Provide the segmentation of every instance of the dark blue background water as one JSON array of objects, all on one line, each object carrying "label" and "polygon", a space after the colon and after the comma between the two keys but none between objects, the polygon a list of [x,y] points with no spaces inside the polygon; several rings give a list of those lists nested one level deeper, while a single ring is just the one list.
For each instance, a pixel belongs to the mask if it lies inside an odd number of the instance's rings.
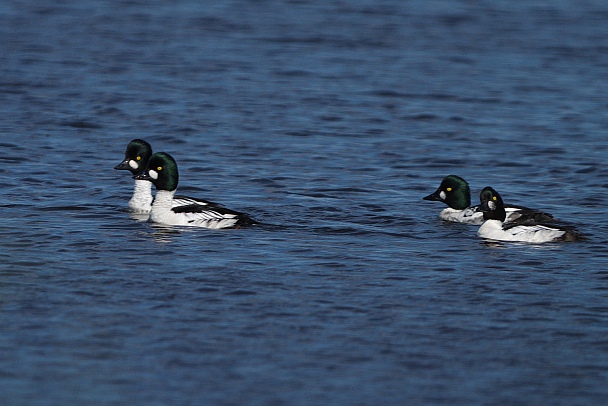
[{"label": "dark blue background water", "polygon": [[[605,207],[608,110],[608,5],[603,1],[288,1],[161,2],[157,1],[6,1],[0,5],[0,180],[0,391],[4,405],[109,404],[311,404],[385,405],[406,404],[602,404],[608,400],[608,226]],[[269,225],[239,230],[170,229],[135,221],[124,211],[133,186],[129,175],[111,169],[120,162],[129,139],[146,138],[157,151],[169,151],[180,164],[180,193],[210,199],[249,213]],[[443,206],[421,200],[452,172],[471,182],[474,201],[482,187],[492,184],[508,202],[540,208],[577,225],[591,239],[585,243],[536,245],[487,244],[476,237],[476,226],[442,223],[436,216]]]}]

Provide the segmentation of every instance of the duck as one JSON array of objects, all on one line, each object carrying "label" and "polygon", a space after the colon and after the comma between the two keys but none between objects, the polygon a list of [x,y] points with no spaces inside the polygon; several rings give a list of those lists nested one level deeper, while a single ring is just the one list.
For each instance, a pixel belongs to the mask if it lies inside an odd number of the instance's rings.
[{"label": "duck", "polygon": [[[124,159],[121,163],[113,168],[117,170],[129,170],[133,177],[145,170],[153,153],[150,143],[142,139],[137,138],[130,141],[127,146]],[[153,202],[152,187],[152,183],[146,180],[135,179],[133,194],[128,203],[129,211],[136,214],[149,214]],[[216,203],[200,199],[194,200],[184,196],[175,196],[172,203],[174,207],[185,206],[193,204],[198,204],[203,205],[207,204],[212,205],[217,205]]]},{"label": "duck", "polygon": [[[444,178],[436,191],[428,196],[423,197],[423,200],[432,201],[441,201],[449,206],[439,213],[439,217],[445,221],[481,225],[484,221],[483,213],[479,209],[479,205],[471,206],[470,189],[468,182],[460,176],[454,175],[449,175]],[[512,221],[522,217],[530,219],[542,220],[549,222],[555,220],[551,214],[528,208],[523,206],[513,205],[506,205],[505,209],[507,217],[507,221]]]},{"label": "duck", "polygon": [[491,240],[539,243],[562,241],[576,241],[585,239],[583,235],[577,231],[575,227],[567,224],[558,222],[554,220],[550,222],[545,221],[543,217],[525,216],[521,216],[511,220],[507,220],[507,216],[503,200],[499,193],[491,187],[487,186],[480,192],[480,204],[479,208],[483,215],[484,221],[477,233],[479,237]]},{"label": "duck", "polygon": [[175,226],[194,226],[212,229],[237,228],[257,224],[249,215],[229,209],[219,204],[199,199],[188,197],[179,197],[184,202],[190,202],[176,207],[174,201],[179,179],[179,173],[177,163],[171,155],[165,152],[159,152],[152,155],[145,170],[134,176],[134,180],[147,181],[154,185],[157,191],[150,212],[149,221],[161,224]]},{"label": "duck", "polygon": [[[129,170],[133,176],[141,172],[145,169],[152,154],[152,147],[147,141],[140,139],[134,139],[129,142],[126,148],[124,160],[113,168],[117,170]],[[145,214],[150,212],[153,199],[152,192],[152,183],[142,180],[135,180],[133,194],[128,203],[128,207],[131,212]]]}]

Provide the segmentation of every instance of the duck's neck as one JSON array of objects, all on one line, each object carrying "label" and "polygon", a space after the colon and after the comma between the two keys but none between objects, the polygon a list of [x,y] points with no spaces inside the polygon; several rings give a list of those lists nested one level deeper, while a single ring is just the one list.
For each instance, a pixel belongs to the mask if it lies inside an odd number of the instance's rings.
[{"label": "duck's neck", "polygon": [[146,180],[135,180],[133,197],[145,197],[150,196],[151,198],[151,193],[152,183]]},{"label": "duck's neck", "polygon": [[154,207],[157,208],[168,208],[170,209],[172,207],[173,199],[175,192],[175,190],[171,191],[162,190],[158,190],[156,194],[156,196],[154,200]]},{"label": "duck's neck", "polygon": [[505,207],[499,207],[495,209],[495,210],[483,213],[484,220],[497,220],[501,222],[505,222],[506,218],[506,212],[504,208]]},{"label": "duck's neck", "polygon": [[151,192],[152,183],[148,181],[144,180],[135,180],[133,195],[129,203],[129,207],[135,210],[148,211],[150,210],[150,206],[153,200]]}]

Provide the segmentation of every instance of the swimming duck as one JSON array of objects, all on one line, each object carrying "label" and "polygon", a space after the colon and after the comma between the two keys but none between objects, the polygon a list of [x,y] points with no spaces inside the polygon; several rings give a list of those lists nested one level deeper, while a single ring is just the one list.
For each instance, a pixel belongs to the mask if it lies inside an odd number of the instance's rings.
[{"label": "swimming duck", "polygon": [[[127,146],[124,160],[113,169],[120,170],[129,170],[132,175],[136,175],[145,169],[152,154],[152,148],[149,143],[141,139],[133,139]],[[135,180],[133,195],[128,203],[129,209],[136,213],[149,213],[153,199],[151,191],[152,185],[150,182],[143,180]]]},{"label": "swimming duck", "polygon": [[173,205],[174,197],[178,184],[179,176],[177,163],[172,156],[167,153],[161,152],[152,155],[149,160],[147,168],[142,172],[134,176],[135,180],[148,181],[155,185],[157,192],[151,208],[149,220],[153,222],[171,225],[196,226],[214,229],[231,228],[254,224],[256,223],[246,214],[231,210],[215,203],[188,197],[180,198],[191,203],[177,207]]},{"label": "swimming duck", "polygon": [[575,241],[585,239],[572,225],[560,224],[554,220],[550,222],[544,221],[542,217],[524,216],[510,220],[506,220],[506,213],[504,204],[500,195],[492,187],[485,187],[480,194],[480,204],[479,208],[483,214],[484,222],[480,227],[478,231],[478,236],[483,238],[500,241],[511,241],[541,243],[555,241]]},{"label": "swimming duck", "polygon": [[[132,175],[137,175],[145,170],[152,155],[152,147],[147,141],[140,139],[133,139],[127,146],[124,160],[113,169],[122,170],[129,170]],[[139,214],[146,214],[150,212],[153,200],[152,191],[152,183],[146,180],[135,179],[133,195],[128,204],[129,209],[133,212]],[[215,203],[200,199],[194,199],[183,196],[175,196],[172,203],[174,207],[191,205],[195,203],[202,205],[208,204],[213,205],[218,205]]]},{"label": "swimming duck", "polygon": [[[443,179],[438,189],[433,193],[423,198],[425,200],[443,202],[449,206],[443,210],[438,214],[442,220],[454,222],[474,224],[482,224],[484,221],[483,214],[479,209],[479,205],[471,206],[470,191],[468,183],[462,178],[456,175],[449,175]],[[507,217],[507,221],[511,221],[521,217],[521,216],[540,219],[547,221],[552,221],[553,217],[547,213],[541,212],[521,206],[515,205],[506,205],[505,209]]]}]

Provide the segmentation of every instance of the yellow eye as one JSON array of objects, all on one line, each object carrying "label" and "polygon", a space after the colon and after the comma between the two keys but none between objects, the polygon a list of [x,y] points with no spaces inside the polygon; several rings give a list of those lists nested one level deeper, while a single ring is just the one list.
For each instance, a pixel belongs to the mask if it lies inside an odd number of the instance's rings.
[{"label": "yellow eye", "polygon": [[493,198],[493,201],[495,201],[497,200],[496,196],[493,196],[492,200]]},{"label": "yellow eye", "polygon": [[140,161],[142,159],[141,156],[137,156],[136,159],[138,161]]},{"label": "yellow eye", "polygon": [[162,166],[158,166],[157,169],[157,171],[160,171],[164,168]]},{"label": "yellow eye", "polygon": [[450,188],[449,186],[446,190],[449,192],[453,191],[452,190],[451,186]]}]

